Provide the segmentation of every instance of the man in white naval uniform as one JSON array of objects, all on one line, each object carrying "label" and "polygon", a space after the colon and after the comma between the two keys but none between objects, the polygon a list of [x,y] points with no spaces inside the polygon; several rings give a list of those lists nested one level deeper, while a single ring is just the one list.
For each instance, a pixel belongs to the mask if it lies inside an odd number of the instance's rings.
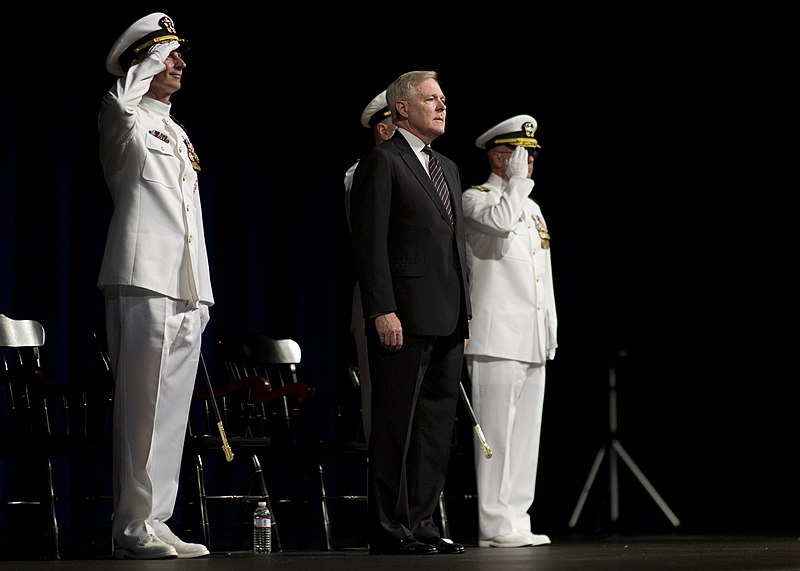
[{"label": "man in white naval uniform", "polygon": [[464,353],[472,387],[472,402],[476,415],[494,454],[487,462],[477,445],[475,453],[476,480],[478,495],[479,547],[516,547],[551,543],[549,537],[532,533],[528,511],[534,500],[545,384],[545,362],[555,357],[557,322],[551,268],[549,234],[539,206],[529,196],[535,183],[531,178],[535,155],[540,147],[534,136],[538,124],[530,115],[519,115],[500,123],[477,138],[476,145],[487,152],[491,173],[484,185],[466,189],[461,198],[467,225],[466,232],[470,290],[473,309],[470,340]]},{"label": "man in white naval uniform", "polygon": [[[362,423],[366,442],[368,445],[371,427],[371,384],[367,354],[367,347],[365,329],[365,322],[362,311],[360,289],[356,281],[354,288],[351,309],[351,321],[350,330],[354,340],[356,348],[362,406]],[[391,117],[391,113],[386,100],[386,89],[372,99],[362,111],[360,122],[363,127],[371,129],[375,146],[379,145],[392,137],[396,128]],[[349,226],[350,210],[350,194],[353,176],[360,161],[356,161],[346,172],[344,177],[345,195],[345,208]]]},{"label": "man in white naval uniform", "polygon": [[209,319],[209,307],[213,302],[198,185],[199,160],[183,128],[170,117],[170,96],[181,87],[186,42],[176,35],[172,20],[163,13],[153,13],[138,20],[119,37],[107,56],[106,69],[119,78],[104,96],[98,118],[101,162],[114,207],[98,281],[105,298],[108,347],[116,384],[113,426],[114,508],[112,530],[115,558],[145,559],[201,557],[210,553],[204,545],[183,542],[166,526],[175,506],[185,433],[199,359],[202,333]]}]

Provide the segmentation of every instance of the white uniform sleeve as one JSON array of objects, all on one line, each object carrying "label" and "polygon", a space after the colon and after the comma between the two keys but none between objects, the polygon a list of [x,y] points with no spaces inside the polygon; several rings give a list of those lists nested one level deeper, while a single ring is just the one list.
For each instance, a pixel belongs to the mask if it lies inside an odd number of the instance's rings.
[{"label": "white uniform sleeve", "polygon": [[523,212],[523,205],[534,185],[534,180],[527,178],[515,177],[510,179],[505,188],[499,202],[495,202],[494,196],[490,192],[486,192],[476,189],[467,189],[462,196],[464,214],[470,227],[475,230],[498,236],[505,236],[512,231]]},{"label": "white uniform sleeve", "polygon": [[112,147],[122,145],[130,138],[136,123],[137,106],[149,89],[152,78],[166,68],[163,51],[169,48],[171,44],[164,44],[161,48],[150,51],[138,64],[131,66],[125,75],[117,80],[103,98],[98,121],[99,130],[105,147]]}]

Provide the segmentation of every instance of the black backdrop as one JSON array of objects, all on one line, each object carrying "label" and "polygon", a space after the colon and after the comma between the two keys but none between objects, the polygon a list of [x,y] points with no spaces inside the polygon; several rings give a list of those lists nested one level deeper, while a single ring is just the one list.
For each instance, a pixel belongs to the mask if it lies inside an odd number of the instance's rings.
[{"label": "black backdrop", "polygon": [[[561,347],[549,370],[534,528],[541,533],[565,529],[596,452],[607,435],[607,368],[618,366],[619,435],[625,448],[689,531],[796,531],[798,469],[795,465],[797,371],[792,366],[792,303],[786,279],[791,214],[782,180],[772,173],[769,139],[756,133],[777,115],[762,68],[737,57],[738,37],[717,37],[710,44],[700,23],[666,17],[660,30],[623,24],[613,13],[547,18],[510,10],[494,29],[481,15],[461,14],[469,22],[455,30],[446,13],[396,14],[396,22],[371,14],[326,13],[290,7],[284,16],[228,4],[209,9],[162,5],[80,13],[65,9],[18,17],[6,54],[0,141],[0,312],[12,317],[38,319],[47,328],[47,362],[64,376],[81,374],[92,352],[86,331],[102,317],[102,298],[95,286],[111,206],[97,158],[96,114],[101,96],[114,79],[103,70],[107,48],[131,21],[151,11],[166,11],[192,43],[183,89],[173,97],[173,113],[190,134],[203,164],[200,182],[216,301],[206,338],[238,329],[297,339],[303,348],[301,376],[324,393],[336,393],[346,383],[344,368],[352,350],[347,328],[352,277],[342,208],[344,172],[372,142],[357,120],[365,104],[399,74],[412,69],[436,69],[448,100],[448,127],[433,146],[458,163],[465,186],[485,180],[484,156],[472,143],[483,130],[513,114],[530,113],[539,121],[538,137],[544,148],[536,167],[534,196],[542,206],[551,231]],[[667,520],[621,462],[621,523],[640,529],[671,529]],[[607,493],[598,481],[580,527],[593,529]],[[421,33],[408,27],[418,17],[427,29]]]}]

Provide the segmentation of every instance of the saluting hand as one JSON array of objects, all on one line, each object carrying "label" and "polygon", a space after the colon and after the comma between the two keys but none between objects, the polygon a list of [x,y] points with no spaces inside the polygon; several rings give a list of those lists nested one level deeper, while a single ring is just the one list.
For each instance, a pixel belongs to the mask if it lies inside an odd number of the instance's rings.
[{"label": "saluting hand", "polygon": [[510,178],[517,177],[528,178],[528,153],[525,147],[517,146],[509,157],[506,164],[506,175]]},{"label": "saluting hand", "polygon": [[165,42],[153,44],[148,50],[148,54],[156,54],[158,57],[160,62],[165,62],[172,52],[180,50],[180,43],[176,41],[168,41],[170,42]]}]

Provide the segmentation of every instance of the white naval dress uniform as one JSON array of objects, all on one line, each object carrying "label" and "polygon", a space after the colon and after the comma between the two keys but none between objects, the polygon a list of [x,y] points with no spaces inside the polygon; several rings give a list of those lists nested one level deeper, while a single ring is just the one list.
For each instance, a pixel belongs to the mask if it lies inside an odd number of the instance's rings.
[{"label": "white naval dress uniform", "polygon": [[113,432],[114,506],[112,536],[119,545],[148,533],[171,537],[166,521],[171,517],[176,499],[184,439],[200,351],[201,335],[209,319],[208,307],[213,303],[197,176],[193,161],[197,158],[185,132],[169,115],[171,106],[145,96],[152,78],[166,67],[155,54],[150,54],[121,77],[104,96],[99,116],[100,158],[114,207],[98,282],[106,300],[106,321],[110,356],[116,383]]},{"label": "white naval dress uniform", "polygon": [[[361,398],[362,425],[366,443],[368,444],[371,430],[371,382],[367,351],[367,344],[359,283],[355,281],[351,306],[351,315],[350,330],[356,346]],[[348,224],[350,219],[350,194],[354,173],[360,161],[356,161],[346,172],[344,177],[345,195],[345,207]]]},{"label": "white naval dress uniform", "polygon": [[546,237],[546,226],[538,205],[528,197],[534,185],[530,178],[512,177],[507,183],[494,173],[482,187],[467,189],[462,196],[466,222],[467,254],[473,315],[470,340],[464,352],[472,384],[472,406],[494,455],[487,461],[478,446],[474,447],[479,510],[479,540],[485,540],[518,532],[531,533],[529,510],[534,499],[545,383],[545,362],[555,357],[557,323],[549,247],[544,249],[540,229]]}]

